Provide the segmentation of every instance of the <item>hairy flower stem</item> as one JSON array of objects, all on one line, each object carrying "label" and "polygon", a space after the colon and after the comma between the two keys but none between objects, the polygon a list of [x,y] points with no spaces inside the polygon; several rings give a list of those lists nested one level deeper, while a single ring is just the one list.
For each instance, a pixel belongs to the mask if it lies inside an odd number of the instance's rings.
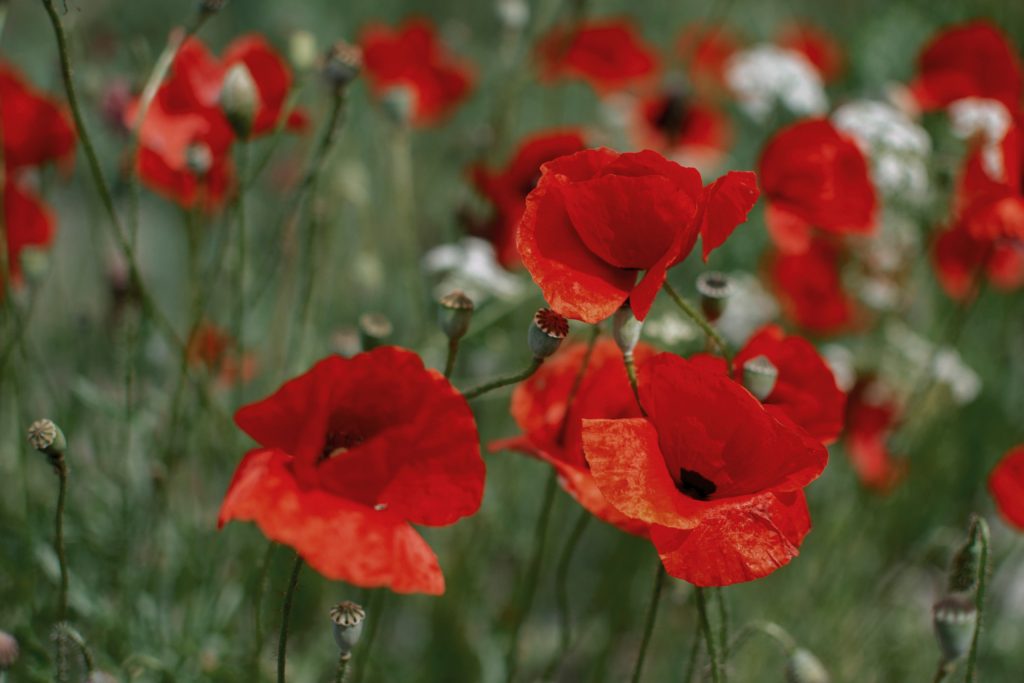
[{"label": "hairy flower stem", "polygon": [[553,468],[548,477],[543,500],[534,533],[534,547],[518,607],[513,611],[513,621],[509,647],[506,656],[506,681],[510,683],[514,681],[517,671],[519,642],[521,629],[530,610],[536,592],[550,518],[557,486],[557,476]]},{"label": "hairy flower stem", "polygon": [[[638,404],[640,404],[640,400],[637,376],[634,357],[632,353],[623,353],[623,359],[633,394]],[[640,410],[643,412],[642,405]]]},{"label": "hairy flower stem", "polygon": [[981,550],[978,568],[977,587],[975,593],[975,603],[977,611],[977,620],[974,631],[971,645],[968,655],[966,665],[965,683],[974,683],[977,679],[976,669],[980,637],[983,623],[984,610],[989,571],[990,543],[990,536],[988,524],[983,517],[975,515],[972,521],[972,536],[976,533],[981,545]]},{"label": "hairy flower stem", "polygon": [[659,558],[651,599],[648,606],[642,639],[631,679],[632,683],[636,683],[640,681],[645,660],[657,615],[660,598],[666,574],[664,567]]},{"label": "hairy flower stem", "polygon": [[55,549],[58,557],[60,570],[60,585],[58,599],[57,620],[62,623],[67,617],[68,588],[69,584],[69,573],[64,541],[63,524],[67,493],[68,477],[68,469],[63,454],[52,463],[59,480],[59,489],[55,520]]},{"label": "hairy flower stem", "polygon": [[453,337],[449,341],[444,373],[446,379],[450,378],[453,372],[459,348],[459,345],[461,338],[457,337]]},{"label": "hairy flower stem", "polygon": [[532,376],[539,368],[543,364],[543,359],[534,357],[527,369],[514,375],[496,379],[463,392],[465,399],[470,400],[496,389],[518,383]]},{"label": "hairy flower stem", "polygon": [[683,313],[693,321],[718,348],[727,363],[731,365],[731,353],[728,344],[708,320],[691,304],[678,294],[666,279],[663,285],[664,290]]},{"label": "hairy flower stem", "polygon": [[335,683],[343,683],[347,672],[349,663],[351,659],[351,654],[341,654],[339,657],[338,663],[334,680]]},{"label": "hairy flower stem", "polygon": [[706,648],[710,662],[712,679],[713,683],[724,683],[725,679],[723,673],[719,657],[718,649],[715,642],[715,637],[712,631],[707,612],[706,596],[703,587],[695,587],[696,605],[697,605],[700,628],[704,636]]},{"label": "hairy flower stem", "polygon": [[282,618],[280,627],[277,664],[277,683],[285,683],[286,657],[289,621],[294,595],[303,563],[301,556],[296,553],[289,581],[282,606]]}]

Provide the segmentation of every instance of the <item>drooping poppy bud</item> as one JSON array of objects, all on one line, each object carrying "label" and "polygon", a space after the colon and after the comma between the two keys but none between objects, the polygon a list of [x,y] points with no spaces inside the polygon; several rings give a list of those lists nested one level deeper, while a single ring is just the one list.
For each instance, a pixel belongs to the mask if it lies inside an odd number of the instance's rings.
[{"label": "drooping poppy bud", "polygon": [[450,340],[454,341],[462,338],[468,331],[474,310],[474,303],[463,291],[456,289],[440,299],[439,324]]},{"label": "drooping poppy bud", "polygon": [[351,658],[351,652],[360,639],[366,614],[362,606],[350,601],[344,601],[331,608],[330,615],[333,626],[333,636],[343,659]]},{"label": "drooping poppy bud", "polygon": [[249,69],[244,63],[239,62],[233,65],[228,71],[223,82],[219,100],[220,107],[235,133],[243,139],[249,137],[259,103],[259,93],[257,86]]},{"label": "drooping poppy bud", "polygon": [[643,321],[637,319],[627,301],[613,316],[613,336],[624,357],[632,357],[633,352],[641,337]]},{"label": "drooping poppy bud", "polygon": [[763,402],[772,392],[777,382],[779,373],[778,368],[764,355],[758,355],[744,362],[742,368],[742,376],[743,386]]},{"label": "drooping poppy bud", "polygon": [[970,648],[978,618],[977,608],[972,600],[965,595],[955,593],[946,596],[933,606],[933,622],[937,640],[944,662],[955,662],[964,656]]},{"label": "drooping poppy bud", "polygon": [[563,316],[547,308],[543,308],[538,310],[533,319],[528,332],[528,345],[536,360],[542,360],[554,354],[568,334],[569,329],[568,320]]},{"label": "drooping poppy bud", "polygon": [[697,290],[701,296],[701,309],[707,319],[711,322],[718,320],[724,312],[729,298],[733,293],[734,287],[731,279],[724,273],[713,271],[704,273],[698,276],[696,283]]}]

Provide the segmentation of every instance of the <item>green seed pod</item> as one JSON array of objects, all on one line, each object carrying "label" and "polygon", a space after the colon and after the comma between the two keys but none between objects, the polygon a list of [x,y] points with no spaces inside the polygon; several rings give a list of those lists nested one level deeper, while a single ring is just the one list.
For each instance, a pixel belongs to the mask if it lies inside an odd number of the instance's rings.
[{"label": "green seed pod", "polygon": [[249,69],[242,63],[237,63],[228,70],[223,82],[220,94],[219,103],[222,111],[236,134],[241,138],[245,139],[249,137],[259,104],[260,98],[257,86]]},{"label": "green seed pod", "polygon": [[344,90],[361,72],[363,65],[363,54],[361,48],[340,39],[331,46],[324,57],[322,70],[324,81],[337,92]]},{"label": "green seed pod", "polygon": [[344,659],[351,657],[351,652],[360,639],[366,614],[364,609],[359,605],[350,601],[343,601],[331,609],[330,616],[332,622],[334,638]]},{"label": "green seed pod", "polygon": [[988,525],[981,517],[974,517],[972,521],[967,540],[954,556],[950,566],[949,575],[949,591],[955,593],[967,593],[973,591],[977,583],[981,569],[981,558],[984,540],[988,535]]},{"label": "green seed pod", "polygon": [[720,318],[726,307],[729,297],[733,294],[734,288],[732,281],[725,273],[712,271],[700,274],[696,282],[696,287],[701,297],[701,307],[702,311],[709,322],[714,322]]},{"label": "green seed pod", "polygon": [[758,355],[744,362],[742,370],[742,379],[744,387],[760,400],[764,401],[774,390],[778,377],[778,369],[765,355]]},{"label": "green seed pod", "polygon": [[974,602],[967,596],[960,594],[950,594],[935,604],[933,610],[933,622],[936,636],[944,662],[953,662],[962,658],[970,648],[978,621],[978,614]]},{"label": "green seed pod", "polygon": [[468,331],[474,310],[474,303],[462,290],[454,290],[439,300],[439,324],[450,340],[457,340],[462,338]]},{"label": "green seed pod", "polygon": [[821,662],[813,653],[803,648],[796,648],[790,654],[786,666],[786,675],[788,683],[829,683],[830,679],[827,671]]},{"label": "green seed pod", "polygon": [[542,361],[556,352],[567,335],[569,330],[568,322],[566,318],[550,309],[542,308],[536,312],[528,331],[528,345],[535,358]]},{"label": "green seed pod", "polygon": [[45,418],[33,422],[28,429],[27,436],[30,445],[37,450],[49,456],[50,460],[55,463],[61,460],[67,448],[66,438],[61,429],[51,420]]},{"label": "green seed pod", "polygon": [[393,326],[389,319],[382,313],[363,313],[359,318],[358,323],[361,341],[363,350],[367,351],[381,345],[385,344],[393,332]]},{"label": "green seed pod", "polygon": [[628,357],[632,355],[635,348],[638,343],[642,333],[643,322],[636,318],[628,302],[613,315],[613,336],[624,357]]}]

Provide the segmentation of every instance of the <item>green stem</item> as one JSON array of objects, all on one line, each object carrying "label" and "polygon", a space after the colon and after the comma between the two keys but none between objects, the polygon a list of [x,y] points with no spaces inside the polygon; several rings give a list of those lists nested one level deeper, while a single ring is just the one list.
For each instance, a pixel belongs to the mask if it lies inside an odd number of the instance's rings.
[{"label": "green stem", "polygon": [[[247,287],[248,229],[244,186],[239,180],[236,190],[237,240],[236,306],[234,325],[236,363],[240,373],[244,363],[244,330],[247,301],[246,295]],[[241,181],[248,169],[249,145],[248,140],[242,140],[239,145],[238,160],[238,177]],[[240,374],[235,383],[236,404],[240,405],[244,383]]]},{"label": "green stem", "polygon": [[445,379],[450,378],[453,372],[459,348],[460,337],[454,337],[449,340],[448,349],[444,373]]},{"label": "green stem", "polygon": [[634,357],[632,352],[623,354],[623,359],[631,387],[637,403],[640,404],[640,399],[637,376]]},{"label": "green stem", "polygon": [[712,679],[713,683],[723,683],[724,679],[721,669],[717,648],[708,617],[705,593],[703,587],[695,587],[696,601],[701,630],[703,633],[711,667]]},{"label": "green stem", "polygon": [[276,545],[273,541],[269,541],[264,555],[257,579],[256,594],[254,600],[255,634],[251,668],[251,680],[259,680],[258,672],[260,655],[262,650],[264,635],[262,612],[263,598],[266,590],[267,578],[270,566]]},{"label": "green stem", "polygon": [[463,392],[464,397],[468,400],[472,399],[496,389],[518,383],[532,376],[539,368],[543,364],[543,359],[534,357],[527,369],[517,374],[496,379]]},{"label": "green stem", "polygon": [[541,509],[534,532],[534,546],[524,585],[524,591],[518,607],[513,613],[513,621],[509,647],[506,656],[506,681],[510,683],[515,679],[518,663],[518,651],[521,629],[530,610],[536,592],[550,518],[557,486],[557,477],[553,468],[548,477]]},{"label": "green stem", "polygon": [[722,649],[722,657],[723,667],[727,665],[729,653],[729,611],[724,592],[724,587],[719,587],[715,589],[714,593],[719,619],[719,642]]},{"label": "green stem", "polygon": [[580,366],[566,399],[566,404],[565,411],[559,431],[557,440],[559,444],[564,444],[569,425],[570,410],[585,376],[591,359],[596,342],[600,334],[601,330],[599,325],[596,324],[591,327],[591,334],[588,340],[586,349]]},{"label": "green stem", "polygon": [[708,338],[712,340],[719,349],[722,355],[731,366],[731,352],[726,341],[703,315],[691,304],[678,294],[666,279],[663,286],[664,290],[682,312],[698,325]]},{"label": "green stem", "polygon": [[981,516],[975,516],[973,523],[981,543],[981,552],[978,573],[978,582],[975,594],[975,603],[977,611],[977,620],[966,665],[965,683],[974,683],[977,679],[976,671],[980,636],[982,628],[989,570],[990,540],[989,528],[987,522]]},{"label": "green stem", "polygon": [[370,595],[368,600],[364,600],[364,604],[367,604],[367,623],[369,630],[359,652],[360,664],[356,669],[352,683],[361,683],[370,664],[370,658],[383,617],[386,592],[382,590],[377,590]]},{"label": "green stem", "polygon": [[282,619],[280,627],[277,666],[277,683],[285,683],[286,657],[289,621],[295,592],[300,572],[303,565],[303,561],[300,555],[296,553],[288,585],[282,607]]},{"label": "green stem", "polygon": [[559,557],[556,573],[556,601],[558,606],[560,621],[560,653],[564,654],[568,649],[571,642],[571,618],[568,589],[568,577],[572,559],[579,542],[593,515],[587,509],[581,508],[578,518]]},{"label": "green stem", "polygon": [[691,683],[695,671],[697,667],[698,656],[701,640],[699,627],[693,634],[693,639],[683,679],[683,683]]},{"label": "green stem", "polygon": [[666,573],[663,565],[659,559],[652,593],[647,612],[643,634],[633,673],[631,679],[632,683],[636,683],[640,681],[645,660],[657,615],[658,607]]},{"label": "green stem", "polygon": [[55,520],[55,549],[58,557],[60,570],[60,584],[58,601],[57,618],[60,623],[67,619],[67,610],[69,579],[68,564],[65,549],[63,523],[67,495],[68,469],[62,455],[53,465],[59,478],[59,492]]},{"label": "green stem", "polygon": [[343,683],[351,657],[351,653],[348,653],[339,655],[339,658],[336,673],[334,679],[335,683]]},{"label": "green stem", "polygon": [[955,664],[941,660],[940,660],[932,683],[940,683],[946,679],[955,669]]}]

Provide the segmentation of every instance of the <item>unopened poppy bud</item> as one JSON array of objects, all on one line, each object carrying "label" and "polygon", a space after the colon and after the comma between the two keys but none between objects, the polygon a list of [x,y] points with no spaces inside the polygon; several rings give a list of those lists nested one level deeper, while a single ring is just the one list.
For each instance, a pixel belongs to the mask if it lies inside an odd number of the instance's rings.
[{"label": "unopened poppy bud", "polygon": [[536,359],[542,360],[554,354],[568,334],[569,326],[566,318],[550,309],[542,308],[537,311],[530,326],[528,334],[528,343],[531,351]]},{"label": "unopened poppy bud", "polygon": [[415,102],[415,95],[409,87],[403,86],[396,86],[388,89],[381,99],[382,106],[386,114],[398,125],[407,125],[411,120]]},{"label": "unopened poppy bud", "polygon": [[698,276],[696,283],[697,290],[701,296],[701,308],[705,316],[710,322],[714,322],[720,318],[726,307],[729,298],[733,293],[734,287],[732,281],[726,274],[719,272],[706,272]]},{"label": "unopened poppy bud", "polygon": [[67,447],[66,439],[62,431],[51,419],[40,419],[31,424],[27,433],[28,441],[32,447],[48,456],[52,462],[57,462],[62,459]]},{"label": "unopened poppy bud", "polygon": [[11,668],[16,662],[20,653],[18,642],[12,635],[4,631],[0,631],[0,671],[4,671]]},{"label": "unopened poppy bud", "polygon": [[323,66],[323,76],[327,83],[337,91],[341,91],[358,76],[362,69],[363,63],[363,54],[361,48],[340,39],[332,45],[325,56]]},{"label": "unopened poppy bud", "polygon": [[358,642],[362,633],[365,616],[365,610],[359,605],[350,601],[343,601],[331,609],[330,616],[333,626],[333,633],[335,641],[339,648],[342,658],[347,659],[351,656],[351,651]]},{"label": "unopened poppy bud", "polygon": [[744,387],[760,400],[764,401],[770,396],[777,382],[778,376],[778,369],[765,355],[758,355],[744,362],[742,370],[742,380]]},{"label": "unopened poppy bud", "polygon": [[195,175],[201,177],[205,177],[213,166],[213,155],[208,145],[201,142],[196,142],[191,144],[186,148],[185,155],[186,167]]},{"label": "unopened poppy bud", "polygon": [[949,591],[956,593],[966,593],[974,590],[980,573],[983,542],[983,535],[987,536],[988,532],[987,523],[978,516],[973,521],[966,541],[956,554],[951,562],[949,574]]},{"label": "unopened poppy bud", "polygon": [[199,5],[199,12],[202,14],[213,14],[219,12],[226,5],[228,0],[200,0]]},{"label": "unopened poppy bud", "polygon": [[635,348],[639,341],[642,332],[643,322],[636,318],[628,303],[617,310],[613,317],[613,337],[624,357],[631,357]]},{"label": "unopened poppy bud", "polygon": [[949,662],[957,661],[967,653],[971,645],[978,618],[977,610],[973,601],[963,594],[951,594],[942,599],[933,606],[933,622],[936,636],[943,660]]},{"label": "unopened poppy bud", "polygon": [[827,671],[821,662],[813,653],[803,648],[795,648],[789,655],[786,666],[786,675],[788,683],[829,683],[830,679]]},{"label": "unopened poppy bud", "polygon": [[236,134],[242,138],[248,138],[252,128],[259,102],[259,94],[257,86],[247,66],[242,63],[237,63],[228,70],[222,85],[219,102],[222,111]]},{"label": "unopened poppy bud", "polygon": [[462,290],[454,290],[440,299],[439,324],[450,340],[460,339],[467,333],[474,310],[474,303]]},{"label": "unopened poppy bud", "polygon": [[378,346],[385,344],[393,332],[393,326],[390,320],[384,314],[371,312],[362,314],[359,318],[358,322],[363,351],[370,350]]},{"label": "unopened poppy bud", "polygon": [[296,30],[291,33],[289,37],[289,59],[297,71],[307,71],[313,67],[316,63],[318,58],[316,37],[310,32],[303,30]]}]

